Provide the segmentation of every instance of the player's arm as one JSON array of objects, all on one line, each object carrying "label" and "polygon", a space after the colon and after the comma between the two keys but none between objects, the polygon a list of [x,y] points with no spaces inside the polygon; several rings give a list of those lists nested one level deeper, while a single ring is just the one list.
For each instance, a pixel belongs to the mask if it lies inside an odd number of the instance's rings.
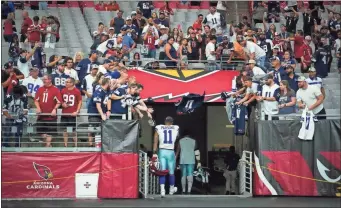
[{"label": "player's arm", "polygon": [[159,136],[156,130],[155,131],[154,136],[153,151],[153,156],[156,155],[157,155],[158,145],[159,140]]}]

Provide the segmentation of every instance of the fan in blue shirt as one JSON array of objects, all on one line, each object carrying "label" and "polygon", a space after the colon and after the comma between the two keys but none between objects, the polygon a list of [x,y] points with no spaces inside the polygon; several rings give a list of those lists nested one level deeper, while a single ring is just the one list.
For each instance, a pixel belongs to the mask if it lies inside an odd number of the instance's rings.
[{"label": "fan in blue shirt", "polygon": [[[110,79],[106,78],[105,77],[102,81],[102,82],[101,86],[98,85],[94,91],[93,95],[88,107],[88,113],[93,114],[99,114],[103,117],[108,111],[108,109],[110,106],[111,102],[109,98],[109,93],[108,89],[109,87]],[[98,110],[97,106],[98,102],[100,105],[100,109],[99,108]],[[100,110],[103,112],[99,112],[99,110]]]},{"label": "fan in blue shirt", "polygon": [[[77,66],[76,69],[76,70],[78,74],[79,80],[83,80],[87,74],[88,75],[90,72],[92,63],[93,64],[97,64],[97,50],[92,50],[89,55],[89,58],[86,58],[80,61]],[[80,88],[80,84],[77,84],[77,88]]]},{"label": "fan in blue shirt", "polygon": [[70,76],[64,73],[64,64],[59,62],[57,66],[58,71],[57,69],[51,76],[52,76],[52,84],[56,86],[59,90],[61,90],[66,87],[65,86],[66,79],[70,77]]}]

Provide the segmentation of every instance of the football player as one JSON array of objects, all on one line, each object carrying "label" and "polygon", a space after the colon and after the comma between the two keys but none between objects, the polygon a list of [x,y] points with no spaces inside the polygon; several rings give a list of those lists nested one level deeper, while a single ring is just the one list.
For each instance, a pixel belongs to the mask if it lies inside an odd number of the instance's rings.
[{"label": "football player", "polygon": [[[175,183],[175,177],[174,173],[175,169],[176,161],[174,149],[175,143],[178,137],[179,131],[179,126],[173,124],[173,118],[169,116],[165,120],[165,125],[157,125],[155,128],[154,140],[153,149],[153,161],[157,160],[160,162],[161,170],[169,170],[169,181],[170,187],[169,194],[172,195],[178,190],[174,185]],[[161,197],[165,197],[165,176],[160,176]],[[156,153],[158,149],[158,154]]]}]

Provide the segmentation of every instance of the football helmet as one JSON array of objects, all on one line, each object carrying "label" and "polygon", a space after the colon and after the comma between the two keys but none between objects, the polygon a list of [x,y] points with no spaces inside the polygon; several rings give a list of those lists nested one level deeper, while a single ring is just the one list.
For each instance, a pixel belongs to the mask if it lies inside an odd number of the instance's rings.
[{"label": "football helmet", "polygon": [[160,163],[157,157],[152,157],[151,161],[149,163],[150,170],[154,175],[159,176],[165,176],[170,172],[167,170],[160,170]]}]

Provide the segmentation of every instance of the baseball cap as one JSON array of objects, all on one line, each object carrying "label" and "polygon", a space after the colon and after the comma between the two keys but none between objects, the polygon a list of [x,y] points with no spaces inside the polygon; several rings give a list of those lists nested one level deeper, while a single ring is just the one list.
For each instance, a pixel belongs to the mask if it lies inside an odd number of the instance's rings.
[{"label": "baseball cap", "polygon": [[316,69],[314,67],[310,67],[308,71],[311,72],[316,72]]},{"label": "baseball cap", "polygon": [[118,37],[123,38],[122,34],[118,34],[117,37],[118,39]]},{"label": "baseball cap", "polygon": [[97,68],[98,70],[99,66],[96,64],[92,64],[91,67],[91,69],[96,69]]},{"label": "baseball cap", "polygon": [[113,61],[109,59],[105,59],[103,63],[103,64],[107,64],[112,62]]},{"label": "baseball cap", "polygon": [[254,60],[249,60],[248,64],[256,64],[256,61]]},{"label": "baseball cap", "polygon": [[126,20],[132,20],[131,16],[127,16],[129,17],[126,17]]},{"label": "baseball cap", "polygon": [[138,13],[136,11],[132,11],[131,14],[132,15],[136,15]]},{"label": "baseball cap", "polygon": [[161,12],[160,10],[159,15],[164,14],[165,14],[162,10]]},{"label": "baseball cap", "polygon": [[165,27],[163,24],[162,26],[161,24],[160,29],[167,29],[169,27]]},{"label": "baseball cap", "polygon": [[99,52],[96,50],[91,50],[89,54],[90,55],[91,55],[95,53],[97,54]]},{"label": "baseball cap", "polygon": [[110,27],[109,30],[114,30],[114,27]]},{"label": "baseball cap", "polygon": [[121,31],[127,31],[127,27],[123,27],[122,26]]},{"label": "baseball cap", "polygon": [[305,36],[305,40],[312,40],[311,36],[307,35],[309,36]]},{"label": "baseball cap", "polygon": [[269,60],[274,61],[280,61],[280,59],[276,56],[274,56]]},{"label": "baseball cap", "polygon": [[299,76],[297,80],[298,82],[303,81],[305,81],[307,79],[303,76]]},{"label": "baseball cap", "polygon": [[171,116],[167,116],[165,120],[165,122],[173,123],[174,120],[173,119]]},{"label": "baseball cap", "polygon": [[279,36],[280,34],[277,32],[275,32],[275,36]]},{"label": "baseball cap", "polygon": [[62,59],[58,61],[57,64],[58,65],[65,65],[65,61],[66,60]]},{"label": "baseball cap", "polygon": [[20,54],[27,52],[28,51],[24,49],[20,49]]},{"label": "baseball cap", "polygon": [[4,64],[4,69],[8,69],[13,67],[13,65],[14,65],[12,61],[10,61]]}]

